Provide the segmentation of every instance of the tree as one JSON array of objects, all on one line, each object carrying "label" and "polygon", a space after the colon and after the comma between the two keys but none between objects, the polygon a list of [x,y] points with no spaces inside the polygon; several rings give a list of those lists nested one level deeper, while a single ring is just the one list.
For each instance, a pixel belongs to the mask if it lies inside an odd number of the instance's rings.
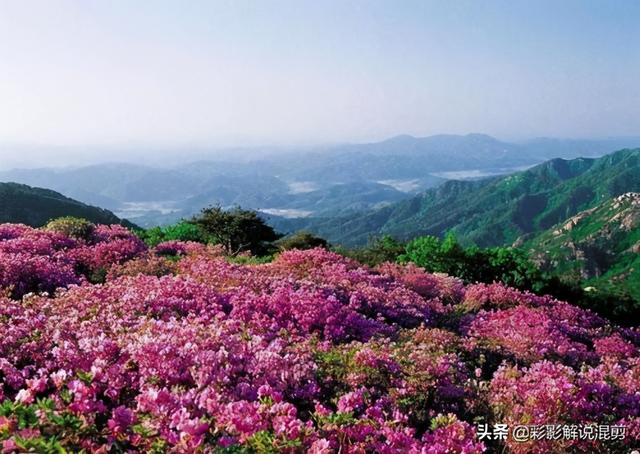
[{"label": "tree", "polygon": [[338,247],[335,251],[345,256],[352,258],[362,263],[373,267],[385,262],[395,262],[401,254],[405,253],[405,246],[389,235],[385,235],[377,238],[370,238],[368,245],[364,247],[352,249]]},{"label": "tree", "polygon": [[287,236],[281,239],[276,242],[277,247],[282,251],[293,249],[301,249],[299,250],[311,249],[319,247],[324,248],[328,248],[328,244],[326,240],[320,237],[314,235],[306,231],[300,231]]},{"label": "tree", "polygon": [[412,262],[422,267],[431,272],[439,272],[462,278],[466,280],[470,280],[468,274],[465,251],[458,243],[455,236],[448,234],[443,241],[434,236],[425,236],[414,239],[406,245],[405,252],[399,257],[399,261],[406,262]]},{"label": "tree", "polygon": [[468,282],[483,282],[488,283],[499,281],[511,286],[523,289],[538,291],[545,287],[548,283],[547,277],[536,268],[523,250],[507,247],[499,247],[482,249],[475,246],[464,248],[458,243],[454,235],[449,232],[443,241],[433,236],[420,237],[407,244],[405,253],[399,257],[399,261],[408,261],[413,262],[431,272],[440,272],[461,278]]},{"label": "tree", "polygon": [[149,246],[154,247],[161,242],[174,240],[183,241],[191,241],[203,243],[207,242],[206,238],[200,228],[192,223],[187,221],[180,221],[178,223],[163,227],[154,227],[143,231],[137,232],[138,236]]},{"label": "tree", "polygon": [[280,237],[255,211],[242,209],[238,206],[230,210],[225,210],[218,206],[203,208],[200,214],[192,218],[191,223],[197,226],[204,234],[209,242],[223,245],[231,255],[236,255],[241,252],[248,251],[255,255],[262,255],[268,253],[271,247],[271,243],[275,241]]}]

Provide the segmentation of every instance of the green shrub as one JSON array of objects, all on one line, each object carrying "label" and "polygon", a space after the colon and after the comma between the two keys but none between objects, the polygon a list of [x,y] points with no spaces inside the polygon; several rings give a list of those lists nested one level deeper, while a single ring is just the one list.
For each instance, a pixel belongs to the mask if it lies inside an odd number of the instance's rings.
[{"label": "green shrub", "polygon": [[357,260],[359,262],[373,267],[385,262],[393,262],[397,261],[398,257],[405,252],[405,246],[389,235],[370,239],[369,244],[365,247],[353,249],[348,249],[340,247],[336,248],[335,252],[347,257]]},{"label": "green shrub", "polygon": [[95,225],[89,221],[85,219],[68,216],[66,217],[62,217],[49,221],[45,228],[47,230],[57,232],[76,239],[89,240],[95,229]]},{"label": "green shrub", "polygon": [[255,256],[249,255],[242,254],[234,256],[228,256],[226,260],[230,263],[245,265],[257,265],[269,263],[273,261],[274,256],[272,255]]},{"label": "green shrub", "polygon": [[306,231],[300,231],[280,239],[275,243],[280,251],[284,251],[294,249],[305,250],[319,247],[324,248],[328,248],[328,242],[324,239]]},{"label": "green shrub", "polygon": [[405,253],[398,256],[398,262],[412,262],[430,272],[442,272],[460,278],[469,283],[480,282],[484,283],[501,282],[509,286],[539,294],[547,294],[589,309],[622,325],[635,326],[640,319],[640,304],[627,293],[614,292],[610,289],[602,288],[594,292],[584,292],[582,281],[566,282],[552,273],[540,271],[523,250],[509,247],[479,248],[475,246],[464,249],[450,233],[442,240],[432,236],[419,237],[407,244]]},{"label": "green shrub", "polygon": [[457,241],[453,234],[448,234],[443,240],[430,236],[419,237],[408,243],[405,249],[405,253],[399,256],[398,260],[402,262],[412,262],[430,272],[439,272],[458,277],[470,283],[477,282],[491,283],[497,281],[520,289],[540,291],[549,285],[549,277],[538,270],[536,266],[531,262],[525,252],[516,248],[500,247],[482,249],[474,246],[464,249]]},{"label": "green shrub", "polygon": [[187,221],[181,221],[172,225],[161,227],[155,227],[139,232],[138,235],[148,246],[153,247],[164,241],[171,241],[175,240],[182,241],[191,241],[203,243],[206,243],[206,236],[199,227]]}]

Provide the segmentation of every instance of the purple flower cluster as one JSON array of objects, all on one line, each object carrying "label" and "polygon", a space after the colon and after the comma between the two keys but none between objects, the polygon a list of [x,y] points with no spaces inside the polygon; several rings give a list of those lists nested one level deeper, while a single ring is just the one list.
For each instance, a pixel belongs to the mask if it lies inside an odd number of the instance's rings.
[{"label": "purple flower cluster", "polygon": [[19,298],[28,293],[52,293],[58,288],[82,284],[90,274],[102,269],[106,272],[113,264],[122,263],[141,254],[145,249],[144,244],[128,230],[120,226],[98,226],[93,235],[88,241],[68,237],[60,233],[43,229],[34,229],[24,225],[4,224],[0,226],[0,286],[6,293],[15,298]]},{"label": "purple flower cluster", "polygon": [[154,249],[155,254],[162,256],[182,256],[199,253],[203,253],[207,251],[207,247],[200,243],[189,241],[184,242],[182,241],[172,240],[159,243]]},{"label": "purple flower cluster", "polygon": [[503,365],[493,376],[488,399],[496,417],[508,425],[533,424],[537,425],[556,424],[570,425],[575,424],[615,424],[629,427],[627,444],[607,444],[600,441],[576,440],[547,440],[525,443],[507,442],[512,452],[537,453],[567,451],[571,449],[581,452],[622,452],[626,446],[637,446],[638,436],[637,428],[640,421],[640,396],[638,389],[640,363],[636,357],[627,362],[616,363],[605,358],[599,366],[592,368],[583,367],[579,371],[564,365],[546,360],[538,362],[527,368]]},{"label": "purple flower cluster", "polygon": [[[0,446],[7,452],[39,451],[148,452],[479,453],[489,449],[519,452],[561,452],[564,447],[543,441],[521,446],[508,442],[478,440],[473,423],[618,423],[629,427],[627,443],[640,433],[640,375],[639,336],[633,331],[620,329],[588,312],[550,298],[519,292],[499,285],[466,287],[456,278],[428,274],[416,267],[387,264],[374,270],[322,249],[284,252],[268,265],[231,264],[216,248],[172,242],[147,252],[124,228],[96,226],[93,240],[84,242],[21,226],[0,226],[0,246],[7,242],[7,254],[18,254],[8,242],[24,241],[30,256],[68,266],[76,282],[55,281],[46,272],[39,281],[58,291],[52,296],[12,293],[14,299],[0,298]],[[106,283],[90,284],[78,270],[109,266]],[[584,451],[604,450],[611,447],[593,442],[573,446]],[[21,280],[1,284],[10,293]]]}]

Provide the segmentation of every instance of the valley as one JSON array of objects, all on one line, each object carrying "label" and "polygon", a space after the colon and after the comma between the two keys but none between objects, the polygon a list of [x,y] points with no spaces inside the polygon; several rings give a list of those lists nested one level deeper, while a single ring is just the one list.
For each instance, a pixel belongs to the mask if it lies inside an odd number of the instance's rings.
[{"label": "valley", "polygon": [[[539,139],[517,144],[505,142],[483,134],[469,134],[464,136],[442,135],[420,138],[405,135],[374,143],[330,146],[307,150],[300,155],[289,149],[262,155],[246,151],[247,158],[239,159],[244,150],[236,150],[232,153],[218,153],[219,157],[198,160],[179,164],[163,165],[109,163],[75,167],[9,169],[0,171],[0,181],[13,182],[51,189],[84,203],[104,207],[144,227],[169,224],[197,213],[202,207],[213,205],[227,207],[238,206],[259,210],[272,217],[274,224],[288,231],[289,225],[278,218],[292,221],[294,227],[299,219],[333,218],[341,215],[358,216],[365,211],[393,206],[450,180],[478,180],[527,168],[545,161],[548,156],[565,158],[600,155],[640,141],[634,138],[581,141]],[[362,242],[363,235],[353,231],[355,237],[346,243]],[[333,241],[346,241],[323,229]]]}]

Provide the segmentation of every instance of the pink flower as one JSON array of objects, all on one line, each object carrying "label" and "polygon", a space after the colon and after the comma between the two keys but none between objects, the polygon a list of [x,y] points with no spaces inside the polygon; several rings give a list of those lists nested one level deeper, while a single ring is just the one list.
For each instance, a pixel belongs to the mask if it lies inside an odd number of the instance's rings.
[{"label": "pink flower", "polygon": [[310,454],[329,454],[332,452],[331,445],[329,441],[323,438],[322,438],[313,442],[308,451],[306,451]]},{"label": "pink flower", "polygon": [[28,389],[21,389],[17,394],[15,399],[17,403],[18,402],[25,404],[30,404],[34,402],[34,395],[32,390]]},{"label": "pink flower", "polygon": [[123,406],[120,406],[112,411],[112,416],[109,420],[107,424],[112,433],[115,435],[124,433],[135,423],[136,419],[135,415],[132,410]]},{"label": "pink flower", "polygon": [[361,389],[360,390],[352,392],[347,393],[340,397],[337,405],[338,411],[345,413],[353,412],[361,410],[364,406],[364,399],[365,391]]},{"label": "pink flower", "polygon": [[[636,330],[619,328],[590,312],[551,298],[517,291],[498,284],[465,286],[458,279],[426,273],[417,267],[386,264],[374,271],[326,250],[287,251],[265,265],[229,264],[219,249],[174,243],[167,246],[187,251],[178,262],[157,256],[123,227],[97,227],[92,238],[78,240],[24,226],[0,225],[0,338],[0,401],[5,401],[0,419],[0,441],[6,450],[18,451],[18,436],[54,437],[64,449],[106,453],[114,447],[133,453],[164,449],[170,452],[190,452],[217,447],[326,452],[476,453],[485,450],[471,423],[477,420],[513,424],[575,424],[620,422],[628,427],[630,440],[639,437],[640,337]],[[553,452],[567,448],[542,439],[537,443],[507,445],[512,452]],[[589,442],[573,441],[569,448],[583,452],[622,451],[624,444]],[[19,429],[19,418],[32,426],[26,431]]]}]

